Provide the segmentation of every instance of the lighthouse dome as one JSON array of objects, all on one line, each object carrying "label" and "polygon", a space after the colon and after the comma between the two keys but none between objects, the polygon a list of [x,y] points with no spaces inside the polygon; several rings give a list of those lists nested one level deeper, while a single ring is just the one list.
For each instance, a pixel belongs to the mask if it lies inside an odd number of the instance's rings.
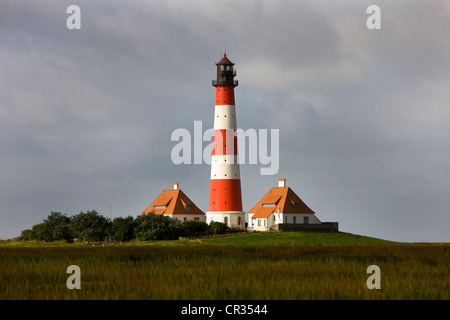
[{"label": "lighthouse dome", "polygon": [[222,59],[216,64],[219,65],[234,65],[234,63],[232,63],[227,57],[225,52],[224,55]]}]

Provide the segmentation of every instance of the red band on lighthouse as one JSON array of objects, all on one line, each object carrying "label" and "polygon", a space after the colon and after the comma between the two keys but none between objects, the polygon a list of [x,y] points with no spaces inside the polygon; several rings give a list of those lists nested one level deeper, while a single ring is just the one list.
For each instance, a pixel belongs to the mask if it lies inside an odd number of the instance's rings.
[{"label": "red band on lighthouse", "polygon": [[232,86],[216,86],[216,105],[233,105],[235,104],[234,95],[234,85]]},{"label": "red band on lighthouse", "polygon": [[213,142],[213,148],[212,155],[237,155],[237,140],[236,129],[214,129]]}]

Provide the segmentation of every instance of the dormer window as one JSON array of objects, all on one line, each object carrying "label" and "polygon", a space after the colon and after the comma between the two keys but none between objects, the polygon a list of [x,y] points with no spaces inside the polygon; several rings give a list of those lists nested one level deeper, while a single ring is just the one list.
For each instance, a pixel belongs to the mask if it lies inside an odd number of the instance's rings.
[{"label": "dormer window", "polygon": [[191,211],[191,205],[185,205],[185,211]]},{"label": "dormer window", "polygon": [[165,209],[166,207],[166,205],[154,205],[153,208],[156,209]]},{"label": "dormer window", "polygon": [[263,202],[262,207],[275,207],[275,203],[264,203]]}]

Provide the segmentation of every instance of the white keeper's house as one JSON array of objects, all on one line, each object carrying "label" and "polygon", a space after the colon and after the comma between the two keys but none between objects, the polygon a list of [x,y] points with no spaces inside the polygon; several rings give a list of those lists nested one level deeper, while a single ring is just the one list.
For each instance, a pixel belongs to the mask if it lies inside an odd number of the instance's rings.
[{"label": "white keeper's house", "polygon": [[196,206],[179,187],[179,183],[175,181],[173,189],[166,189],[152,202],[148,208],[141,213],[141,215],[148,214],[152,212],[156,214],[162,214],[183,222],[189,220],[206,221],[206,214]]},{"label": "white keeper's house", "polygon": [[248,231],[255,231],[282,230],[337,230],[337,223],[322,223],[316,216],[314,211],[308,207],[292,189],[286,186],[286,179],[279,179],[278,183],[278,187],[272,187],[252,209],[248,211]]}]

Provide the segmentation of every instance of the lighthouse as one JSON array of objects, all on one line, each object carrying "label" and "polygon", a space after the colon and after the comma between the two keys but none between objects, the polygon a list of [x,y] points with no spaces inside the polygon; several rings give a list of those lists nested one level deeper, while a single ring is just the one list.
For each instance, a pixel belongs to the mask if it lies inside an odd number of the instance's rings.
[{"label": "lighthouse", "polygon": [[214,221],[224,223],[231,227],[245,227],[245,214],[242,210],[242,203],[240,173],[238,159],[236,131],[237,127],[234,88],[238,85],[238,81],[234,79],[236,72],[233,64],[224,53],[223,57],[217,64],[217,79],[212,81],[212,85],[216,88],[214,118],[214,127],[210,182],[209,209],[207,213],[207,223]]}]

